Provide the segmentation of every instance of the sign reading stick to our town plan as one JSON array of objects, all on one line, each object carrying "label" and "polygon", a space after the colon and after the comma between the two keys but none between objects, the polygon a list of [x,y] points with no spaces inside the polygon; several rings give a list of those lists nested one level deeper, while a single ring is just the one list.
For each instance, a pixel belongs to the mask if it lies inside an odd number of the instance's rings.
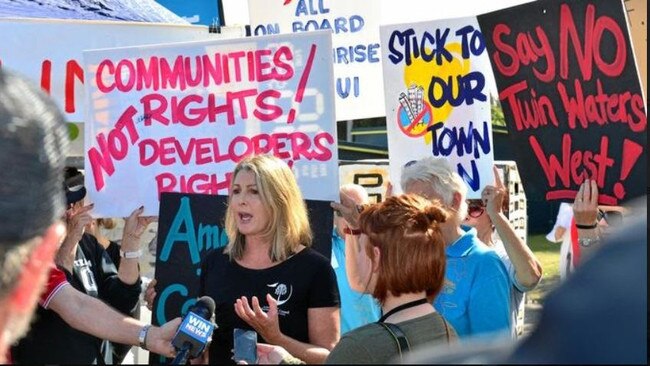
[{"label": "sign reading stick to our town plan", "polygon": [[331,57],[331,34],[326,31],[308,33],[205,42],[196,42],[91,51],[84,52],[88,113],[85,136],[86,187],[96,215],[110,217],[125,216],[135,208],[144,205],[146,215],[157,215],[160,192],[215,194],[227,194],[232,171],[237,162],[252,154],[274,154],[292,167],[305,198],[316,200],[338,200],[338,165]]},{"label": "sign reading stick to our town plan", "polygon": [[[381,26],[382,61],[384,74],[386,112],[391,181],[396,183],[400,181],[402,167],[412,161],[431,156],[447,159],[468,185],[468,198],[478,198],[485,185],[494,184],[492,171],[493,157],[489,86],[493,80],[484,40],[475,17],[396,25]],[[400,189],[399,184],[395,184],[396,191]]]}]

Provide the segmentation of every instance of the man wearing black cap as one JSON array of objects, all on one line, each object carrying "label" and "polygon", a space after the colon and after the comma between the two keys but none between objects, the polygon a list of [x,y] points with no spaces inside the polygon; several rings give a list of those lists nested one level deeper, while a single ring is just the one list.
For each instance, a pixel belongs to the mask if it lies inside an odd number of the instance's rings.
[{"label": "man wearing black cap", "polygon": [[172,357],[175,352],[170,342],[180,322],[180,317],[160,327],[154,327],[124,316],[97,299],[82,293],[69,285],[61,271],[52,266],[52,260],[66,230],[60,219],[64,213],[64,203],[61,174],[68,143],[64,119],[52,101],[35,86],[21,78],[0,70],[0,356],[0,363],[11,362],[7,347],[21,337],[27,329],[38,299],[46,283],[46,290],[41,297],[41,306],[51,309],[73,327],[101,338],[148,348],[153,352]]},{"label": "man wearing black cap", "polygon": [[[83,176],[78,172],[66,180],[65,191],[68,208],[66,212],[67,234],[55,257],[55,264],[66,274],[66,278],[74,288],[91,296],[102,300],[124,314],[131,314],[139,304],[139,297],[141,290],[141,283],[138,264],[139,252],[139,237],[152,219],[138,216],[143,210],[136,210],[125,222],[122,253],[133,253],[122,257],[119,272],[109,255],[93,235],[84,231],[93,220],[89,212],[93,205],[84,206],[83,201],[86,191],[82,184]],[[59,363],[77,363],[90,364],[103,362],[109,364],[114,363],[111,343],[70,327],[56,312],[41,307],[37,311],[37,317],[29,332],[12,351],[15,360],[21,363],[38,364],[50,362]]]}]

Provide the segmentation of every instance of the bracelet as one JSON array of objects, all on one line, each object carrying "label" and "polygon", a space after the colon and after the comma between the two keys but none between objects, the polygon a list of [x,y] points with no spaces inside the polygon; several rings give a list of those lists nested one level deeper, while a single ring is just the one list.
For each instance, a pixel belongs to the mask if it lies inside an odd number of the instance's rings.
[{"label": "bracelet", "polygon": [[598,227],[598,222],[597,222],[592,225],[588,225],[578,224],[576,222],[575,226],[579,229],[594,229]]},{"label": "bracelet", "polygon": [[594,237],[596,238],[578,238],[578,243],[579,241],[580,246],[585,247],[589,247],[594,244],[600,243],[600,238],[598,237]]},{"label": "bracelet", "polygon": [[343,233],[350,235],[358,236],[362,233],[360,229],[352,229],[348,227],[346,227],[343,229]]},{"label": "bracelet", "polygon": [[136,251],[122,251],[120,248],[119,254],[120,252],[120,257],[127,259],[137,259],[141,257],[142,255],[142,250],[140,249]]},{"label": "bracelet", "polygon": [[143,349],[148,351],[148,349],[146,346],[146,339],[151,326],[152,325],[148,324],[144,326],[143,326],[140,331],[138,337],[139,347]]}]

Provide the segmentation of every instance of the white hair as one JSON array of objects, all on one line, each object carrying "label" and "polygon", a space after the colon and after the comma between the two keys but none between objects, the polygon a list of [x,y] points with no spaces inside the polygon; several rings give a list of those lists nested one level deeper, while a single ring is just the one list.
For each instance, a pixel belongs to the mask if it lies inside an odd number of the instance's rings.
[{"label": "white hair", "polygon": [[340,192],[347,194],[351,198],[357,201],[358,198],[362,200],[356,204],[364,204],[369,201],[369,197],[367,192],[361,185],[350,183],[340,186]]},{"label": "white hair", "polygon": [[403,190],[410,184],[416,181],[426,182],[431,184],[432,188],[447,206],[452,206],[454,193],[459,193],[461,197],[459,212],[461,220],[465,218],[467,210],[466,195],[467,197],[467,186],[459,174],[453,169],[448,160],[444,158],[427,157],[406,165],[402,168],[400,184]]}]

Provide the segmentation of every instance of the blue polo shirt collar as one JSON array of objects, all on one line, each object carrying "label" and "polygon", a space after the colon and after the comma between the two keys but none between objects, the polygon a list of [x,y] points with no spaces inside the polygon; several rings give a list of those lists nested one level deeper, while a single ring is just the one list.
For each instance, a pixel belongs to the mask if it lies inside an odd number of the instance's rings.
[{"label": "blue polo shirt collar", "polygon": [[476,237],[477,233],[476,229],[467,226],[461,225],[461,229],[466,232],[458,238],[454,243],[446,248],[446,255],[449,257],[462,257],[467,256],[474,246],[474,242],[473,238]]}]

